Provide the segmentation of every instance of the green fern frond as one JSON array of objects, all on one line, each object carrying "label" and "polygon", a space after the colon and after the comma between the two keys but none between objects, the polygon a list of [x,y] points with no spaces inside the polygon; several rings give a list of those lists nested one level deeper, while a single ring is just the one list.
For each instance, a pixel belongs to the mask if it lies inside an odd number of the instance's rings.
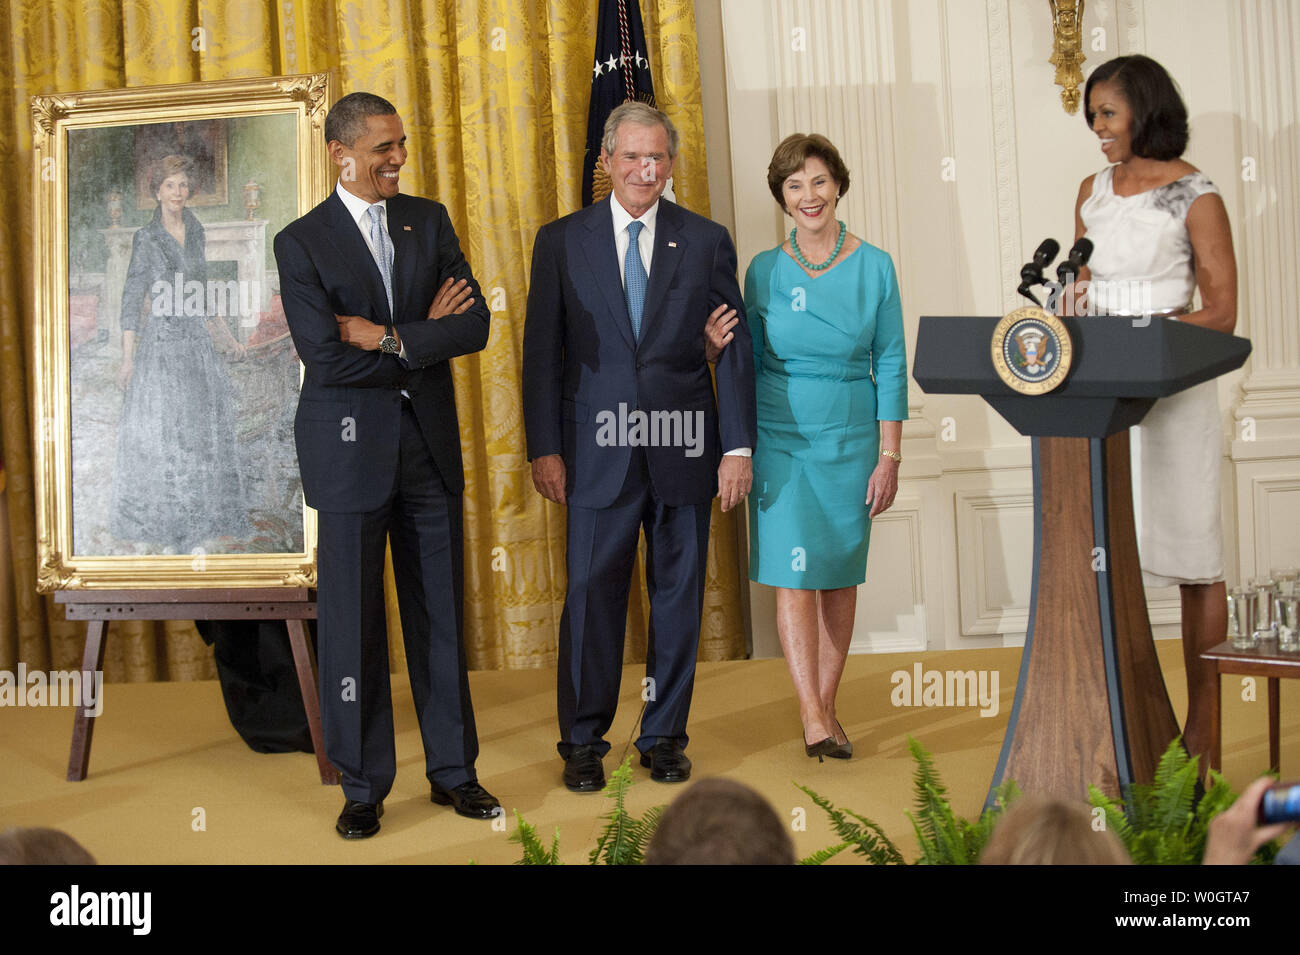
[{"label": "green fern frond", "polygon": [[614,806],[600,817],[607,821],[588,857],[591,864],[624,865],[642,865],[646,849],[665,807],[661,806],[653,807],[641,819],[631,816],[626,810],[626,794],[634,782],[630,754],[611,774],[602,795],[614,801]]},{"label": "green fern frond", "polygon": [[613,808],[601,816],[606,822],[589,857],[590,863],[595,864],[602,861],[609,865],[624,865],[629,854],[630,820],[625,808],[626,791],[633,784],[630,754],[611,774],[601,795],[614,801]]},{"label": "green fern frond", "polygon": [[918,818],[913,823],[921,828],[930,844],[936,845],[939,839],[940,818],[946,803],[947,791],[939,777],[931,756],[918,741],[909,735],[906,739],[915,764],[913,784],[914,802]]},{"label": "green fern frond", "polygon": [[[807,787],[795,783],[794,785],[810,797],[816,805],[826,813],[836,834],[843,842],[853,846],[854,853],[862,855],[873,864],[905,864],[902,854],[877,823],[854,812],[837,809],[831,802]],[[849,815],[858,821],[851,822]]]},{"label": "green fern frond", "polygon": [[798,865],[821,865],[851,845],[851,843],[843,842],[837,845],[825,848],[816,852],[809,856],[799,860]]},{"label": "green fern frond", "polygon": [[1164,787],[1157,787],[1154,794],[1153,816],[1156,827],[1165,832],[1186,828],[1194,819],[1193,806],[1198,778],[1197,773],[1197,762],[1193,760],[1171,775],[1166,781]]},{"label": "green fern frond", "polygon": [[920,851],[920,856],[914,863],[918,865],[937,865],[942,863],[937,846],[937,840],[933,840],[923,832],[921,827],[916,818],[910,810],[906,814],[913,827]]},{"label": "green fern frond", "polygon": [[900,851],[879,825],[872,820],[851,810],[843,810],[849,815],[853,816],[861,825],[861,838],[854,847],[854,853],[865,856],[872,864],[881,865],[887,864],[904,865],[905,861]]},{"label": "green fern frond", "polygon": [[1181,737],[1175,737],[1160,758],[1153,780],[1153,787],[1158,790],[1168,786],[1173,776],[1182,770],[1189,764],[1199,764],[1199,757],[1191,757],[1183,747]]},{"label": "green fern frond", "polygon": [[1022,791],[1014,779],[1005,779],[995,790],[995,797],[994,804],[999,813],[1005,812],[1009,805],[1022,796]]},{"label": "green fern frond", "polygon": [[652,839],[665,807],[663,805],[650,808],[640,819],[632,819],[629,824],[629,840],[625,864],[643,864],[645,853]]},{"label": "green fern frond", "polygon": [[974,861],[978,861],[978,856],[986,845],[998,820],[1003,816],[1011,804],[1023,794],[1014,779],[1005,779],[994,791],[993,804],[983,810],[978,820],[972,827],[969,844],[975,851]]},{"label": "green fern frond", "polygon": [[514,811],[517,822],[517,830],[508,836],[508,841],[519,843],[523,849],[523,857],[514,864],[525,865],[559,865],[559,830],[557,826],[551,848],[548,852],[537,836],[536,827],[526,821],[516,808]]},{"label": "green fern frond", "polygon": [[1090,806],[1103,810],[1106,825],[1121,841],[1131,856],[1133,856],[1135,833],[1122,805],[1113,800],[1094,785],[1089,785],[1088,789]]}]

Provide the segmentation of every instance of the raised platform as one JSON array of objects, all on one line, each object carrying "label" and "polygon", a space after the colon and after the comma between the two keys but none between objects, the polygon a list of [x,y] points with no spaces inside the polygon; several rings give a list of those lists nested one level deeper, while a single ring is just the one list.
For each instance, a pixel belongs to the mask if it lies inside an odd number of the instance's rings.
[{"label": "raised platform", "polygon": [[[377,837],[345,843],[332,830],[343,800],[339,789],[321,786],[311,754],[261,755],[249,751],[229,725],[216,682],[107,685],[88,778],[78,784],[64,781],[72,712],[57,708],[0,708],[0,827],[42,825],[65,829],[104,863],[509,863],[520,858],[519,847],[488,823],[466,820],[430,803],[408,684],[394,677],[399,774]],[[911,762],[905,739],[910,733],[929,749],[960,813],[976,815],[989,785],[1014,692],[1020,649],[857,656],[850,658],[840,696],[841,719],[856,748],[854,760],[819,763],[804,756],[799,737],[798,709],[783,660],[740,661],[699,666],[690,727],[694,778],[724,774],[762,791],[787,821],[806,809],[807,830],[792,832],[798,853],[807,854],[834,841],[822,814],[792,783],[804,783],[836,803],[876,819],[910,859],[916,848],[904,810],[911,808]],[[558,825],[564,861],[584,863],[609,801],[598,795],[574,795],[563,789],[555,746],[554,671],[472,672],[481,749],[479,777],[507,808],[510,833],[517,808],[548,842]],[[891,674],[919,665],[925,670],[983,670],[998,677],[998,712],[981,718],[978,707],[895,707]],[[1243,702],[1239,679],[1224,679],[1224,771],[1238,790],[1267,767],[1267,717],[1263,680],[1253,702]],[[1282,681],[1282,777],[1300,778],[1300,685]],[[605,761],[607,773],[617,765],[640,710],[640,668],[625,671],[622,704],[610,737],[615,747]],[[1158,640],[1157,649],[1175,709],[1181,719],[1186,702],[1179,642]],[[671,801],[682,787],[652,783],[640,767],[629,799],[633,812]],[[206,829],[193,829],[200,808]]]}]

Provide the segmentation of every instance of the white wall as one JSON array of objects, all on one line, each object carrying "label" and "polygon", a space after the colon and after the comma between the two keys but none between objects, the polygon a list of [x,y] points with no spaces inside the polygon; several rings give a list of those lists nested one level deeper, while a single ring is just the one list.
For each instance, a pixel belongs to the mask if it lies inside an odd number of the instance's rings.
[{"label": "white wall", "polygon": [[[999,315],[1015,307],[1018,267],[1048,234],[1070,245],[1078,183],[1106,163],[1081,114],[1066,115],[1053,81],[1051,19],[1047,0],[721,0],[732,194],[740,269],[789,229],[766,189],[765,172],[774,145],[791,132],[822,132],[838,145],[852,172],[852,187],[839,208],[851,231],[892,253],[899,273],[911,357],[919,315]],[[1162,62],[1183,88],[1193,137],[1186,157],[1220,186],[1233,224],[1241,286],[1238,333],[1253,338],[1256,352],[1244,370],[1219,380],[1224,419],[1225,523],[1229,582],[1300,559],[1300,334],[1296,256],[1300,225],[1300,4],[1295,0],[1100,0],[1086,4],[1084,74],[1114,56],[1142,51]],[[903,446],[902,484],[895,506],[874,525],[867,583],[860,589],[854,649],[877,651],[1011,645],[1023,641],[1031,579],[1032,499],[1028,443],[976,397],[925,395],[913,384]],[[772,590],[754,584],[751,593],[754,655],[779,655]],[[1178,633],[1177,590],[1150,592],[1151,617],[1159,636]]]}]

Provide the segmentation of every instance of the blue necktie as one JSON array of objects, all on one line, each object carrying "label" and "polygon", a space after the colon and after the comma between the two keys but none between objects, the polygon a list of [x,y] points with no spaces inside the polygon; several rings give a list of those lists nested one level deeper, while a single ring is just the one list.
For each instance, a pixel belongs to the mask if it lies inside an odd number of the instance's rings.
[{"label": "blue necktie", "polygon": [[376,203],[369,207],[368,212],[370,219],[370,237],[383,280],[389,306],[390,317],[393,313],[392,268],[394,260],[394,248],[389,235],[382,223],[383,204]]},{"label": "blue necktie", "polygon": [[647,276],[640,253],[638,239],[644,224],[638,221],[632,221],[627,227],[629,242],[624,265],[625,293],[635,341],[639,342],[645,296],[647,285]]}]

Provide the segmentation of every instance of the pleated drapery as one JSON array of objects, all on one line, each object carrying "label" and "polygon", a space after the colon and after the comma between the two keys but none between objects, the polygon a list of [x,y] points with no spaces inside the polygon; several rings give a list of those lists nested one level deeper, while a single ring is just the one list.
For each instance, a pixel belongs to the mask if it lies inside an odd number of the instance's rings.
[{"label": "pleated drapery", "polygon": [[[541,225],[578,207],[596,12],[596,0],[357,0],[326,2],[298,0],[4,0],[0,16],[0,79],[8,93],[0,103],[0,243],[0,431],[7,484],[5,491],[12,592],[0,595],[0,668],[72,669],[80,666],[85,624],[67,621],[50,597],[37,595],[32,411],[33,283],[30,96],[39,94],[334,70],[341,94],[364,89],[391,99],[404,120],[410,153],[401,188],[444,202],[494,315],[487,350],[453,362],[465,460],[466,642],[471,668],[554,666],[557,628],[564,595],[564,511],[534,493],[525,457],[520,388],[523,319],[533,236]],[[657,101],[683,134],[674,185],[679,202],[698,213],[709,214],[693,0],[641,0]],[[111,626],[105,668],[107,681],[214,679],[214,664],[191,622],[117,622]],[[735,512],[725,515],[714,507],[700,657],[711,661],[742,656],[745,648]],[[644,658],[647,604],[643,587],[632,588],[627,659]],[[404,664],[391,571],[387,577],[390,650],[395,670]]]}]

